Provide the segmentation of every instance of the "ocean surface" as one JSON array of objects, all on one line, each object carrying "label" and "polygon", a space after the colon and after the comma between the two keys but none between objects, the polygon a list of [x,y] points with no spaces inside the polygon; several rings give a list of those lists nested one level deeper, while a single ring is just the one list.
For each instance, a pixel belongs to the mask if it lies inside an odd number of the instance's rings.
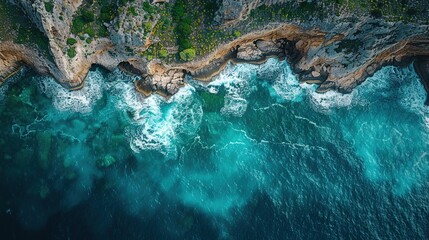
[{"label": "ocean surface", "polygon": [[187,85],[168,101],[156,95],[144,98],[133,89],[134,78],[118,71],[110,73],[96,67],[90,72],[82,90],[70,92],[61,87],[52,78],[39,76],[24,70],[0,88],[0,239],[429,239],[429,108],[424,106],[426,94],[413,68],[385,67],[347,95],[331,92],[320,94],[315,92],[316,86],[299,83],[286,62],[272,59],[260,66],[245,64],[231,65],[210,83],[203,84],[186,77]]}]

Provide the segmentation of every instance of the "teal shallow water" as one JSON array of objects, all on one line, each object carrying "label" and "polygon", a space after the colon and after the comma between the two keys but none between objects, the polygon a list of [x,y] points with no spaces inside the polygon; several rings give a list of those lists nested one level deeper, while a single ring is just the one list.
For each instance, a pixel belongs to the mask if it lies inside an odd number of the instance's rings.
[{"label": "teal shallow water", "polygon": [[98,68],[91,71],[82,90],[68,93],[51,79],[25,73],[1,88],[0,123],[0,189],[0,218],[4,226],[1,230],[3,236],[34,236],[46,239],[82,239],[89,238],[112,239],[124,236],[129,239],[153,238],[238,239],[246,238],[335,239],[423,239],[429,236],[428,182],[429,173],[429,109],[424,107],[425,93],[412,68],[385,67],[348,95],[336,93],[316,94],[314,86],[298,83],[287,63],[272,59],[262,66],[243,64],[230,66],[207,86],[187,78],[188,84],[169,100],[154,96],[144,99],[133,89],[132,78],[119,72],[107,73]]}]

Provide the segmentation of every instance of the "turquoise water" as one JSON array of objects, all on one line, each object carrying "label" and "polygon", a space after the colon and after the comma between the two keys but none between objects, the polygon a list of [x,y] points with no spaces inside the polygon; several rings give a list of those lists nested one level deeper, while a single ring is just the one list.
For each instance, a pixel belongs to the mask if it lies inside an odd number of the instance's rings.
[{"label": "turquoise water", "polygon": [[315,85],[299,84],[286,62],[272,59],[262,66],[243,64],[230,66],[209,84],[202,84],[187,77],[187,85],[168,101],[155,95],[145,99],[133,89],[133,78],[118,71],[110,73],[95,68],[88,74],[83,90],[68,92],[51,79],[24,72],[1,88],[0,131],[0,207],[1,235],[9,239],[35,238],[46,239],[140,239],[144,238],[243,239],[421,239],[429,237],[429,109],[423,105],[426,95],[412,67],[403,68],[385,67],[348,95],[330,92],[323,94],[315,94]]}]

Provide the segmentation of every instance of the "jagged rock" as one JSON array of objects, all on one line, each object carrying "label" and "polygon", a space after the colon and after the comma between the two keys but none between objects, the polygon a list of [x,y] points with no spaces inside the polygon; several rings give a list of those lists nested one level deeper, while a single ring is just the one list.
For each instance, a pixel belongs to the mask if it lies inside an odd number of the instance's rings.
[{"label": "jagged rock", "polygon": [[278,45],[271,41],[265,41],[259,40],[255,42],[256,47],[262,51],[263,52],[268,54],[273,53],[278,53],[282,52],[282,50]]},{"label": "jagged rock", "polygon": [[237,57],[237,59],[248,61],[258,61],[264,58],[262,51],[255,45],[253,44],[249,44],[238,48]]}]

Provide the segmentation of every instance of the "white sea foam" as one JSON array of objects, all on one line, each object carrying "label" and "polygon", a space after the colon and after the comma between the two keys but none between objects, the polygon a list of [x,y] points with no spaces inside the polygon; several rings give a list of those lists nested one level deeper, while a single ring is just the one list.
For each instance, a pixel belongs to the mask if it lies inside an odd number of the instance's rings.
[{"label": "white sea foam", "polygon": [[176,158],[177,154],[176,144],[182,140],[182,137],[194,135],[200,125],[203,113],[201,103],[193,96],[195,91],[194,87],[188,86],[181,88],[177,94],[167,101],[156,95],[151,96],[143,100],[142,109],[138,112],[133,125],[127,128],[126,133],[130,140],[131,149],[137,153],[143,150],[155,150],[161,152],[168,158]]},{"label": "white sea foam", "polygon": [[[134,84],[134,82],[140,78],[135,76],[131,76],[122,72],[116,69],[111,73],[106,85],[110,96],[115,98],[115,103],[117,108],[123,110],[127,110],[135,113],[139,113],[143,109],[145,104],[143,95],[136,91]],[[138,114],[135,114],[135,121],[138,117]]]},{"label": "white sea foam", "polygon": [[139,116],[138,113],[148,104],[144,102],[144,97],[140,93],[136,91],[133,83],[131,82],[116,81],[108,84],[110,92],[110,94],[114,95],[115,100],[115,104],[118,109],[122,110],[126,110],[134,113],[134,120],[138,120]]},{"label": "white sea foam", "polygon": [[309,97],[311,103],[315,108],[317,110],[322,112],[326,112],[332,109],[338,108],[342,108],[351,106],[354,100],[355,94],[356,93],[344,94],[334,91],[330,91],[323,93],[317,93],[314,88],[315,87],[308,87],[307,86],[306,91]]},{"label": "white sea foam", "polygon": [[247,109],[247,107],[248,103],[246,99],[239,96],[225,96],[225,102],[224,106],[221,110],[221,114],[228,116],[240,117],[244,114]]},{"label": "white sea foam", "polygon": [[103,77],[100,71],[96,70],[97,71],[90,71],[84,83],[84,87],[82,89],[74,91],[70,91],[66,89],[56,82],[53,78],[49,77],[37,77],[36,81],[37,81],[40,91],[50,98],[51,98],[56,109],[60,111],[70,111],[74,112],[87,113],[92,111],[93,106],[97,100],[101,99],[103,92]]},{"label": "white sea foam", "polygon": [[209,92],[214,93],[218,93],[219,89],[223,86],[226,92],[225,99],[225,103],[221,111],[222,114],[229,116],[241,117],[247,109],[247,102],[246,98],[251,92],[255,90],[255,85],[250,82],[254,79],[255,70],[258,66],[247,64],[239,64],[237,65],[230,65],[223,71],[219,75],[214,81],[208,84],[207,88]]},{"label": "white sea foam", "polygon": [[406,109],[410,110],[415,113],[424,114],[424,110],[428,108],[424,104],[427,95],[418,77],[416,72],[412,69],[408,68],[400,77],[404,79],[404,81],[401,85],[399,92],[399,97],[398,95],[400,105]]},{"label": "white sea foam", "polygon": [[261,65],[244,64],[228,65],[219,75],[215,80],[208,84],[206,88],[210,93],[218,93],[222,86],[226,90],[224,107],[220,110],[222,114],[228,116],[240,117],[246,112],[248,104],[247,99],[251,93],[255,92],[257,89],[256,81],[263,81],[267,83],[271,95],[281,101],[302,101],[304,94],[303,88],[302,88],[287,62],[272,58],[265,63]]},{"label": "white sea foam", "polygon": [[170,103],[174,104],[174,107],[170,111],[166,121],[171,122],[175,130],[175,134],[182,134],[191,135],[195,134],[199,126],[200,126],[203,113],[201,102],[194,96],[195,89],[191,86],[187,86],[183,88],[170,99]]},{"label": "white sea foam", "polygon": [[292,70],[287,62],[271,58],[266,63],[258,67],[257,74],[258,78],[267,81],[273,87],[270,90],[271,95],[273,95],[279,100],[284,101],[282,100],[298,102],[303,100],[303,90],[299,83],[297,77],[293,74]]},{"label": "white sea foam", "polygon": [[299,84],[295,76],[291,73],[286,73],[281,75],[280,75],[278,80],[275,81],[272,85],[272,86],[274,90],[281,98],[285,100],[297,102],[302,101],[303,97],[303,90],[301,86]]},{"label": "white sea foam", "polygon": [[198,83],[191,80],[191,84],[204,88],[208,92],[216,94],[223,88],[225,91],[225,100],[224,105],[221,110],[221,113],[226,116],[240,117],[246,112],[248,105],[248,97],[257,90],[257,86],[256,81],[262,81],[266,82],[271,95],[281,101],[301,101],[304,95],[303,90],[288,64],[284,61],[280,61],[274,58],[269,58],[266,63],[260,65],[244,64],[230,64],[211,82],[205,87]]}]

